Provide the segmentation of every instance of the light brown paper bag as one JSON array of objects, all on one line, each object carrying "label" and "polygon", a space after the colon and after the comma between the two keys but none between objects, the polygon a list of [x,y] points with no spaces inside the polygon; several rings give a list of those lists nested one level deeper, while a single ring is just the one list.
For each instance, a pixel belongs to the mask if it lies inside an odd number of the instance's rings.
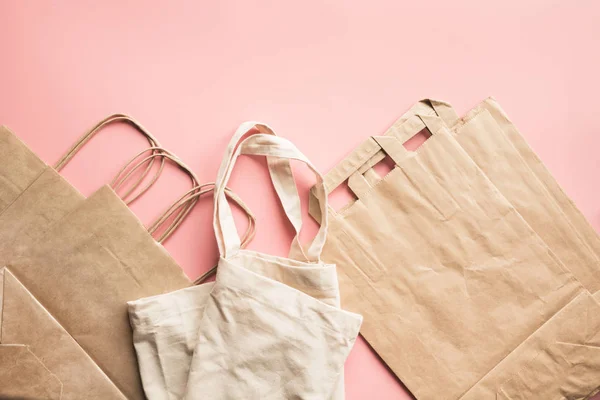
[{"label": "light brown paper bag", "polygon": [[[53,169],[44,164],[7,130],[3,128],[1,150],[7,157],[9,169],[2,166],[0,191],[3,204],[1,217],[0,237],[7,239],[2,245],[2,265],[13,265],[12,273],[20,279],[30,292],[83,348],[101,368],[112,371],[110,378],[128,398],[143,398],[134,356],[131,346],[131,336],[126,317],[125,301],[113,296],[113,291],[152,294],[160,293],[156,288],[172,289],[187,286],[190,282],[163,249],[149,234],[110,188],[104,187],[87,201]],[[191,177],[193,186],[197,188],[197,179],[182,162],[157,145],[157,141],[140,125],[127,116],[115,115],[102,121],[82,138],[57,164],[56,169],[60,169],[99,129],[112,122],[123,121],[131,123],[149,139],[151,155],[133,168],[147,167],[143,173],[124,196],[134,196],[129,202],[133,201],[148,189],[160,174],[165,158],[169,158],[181,167]],[[180,209],[176,217],[160,238],[168,237],[197,201],[197,197]],[[162,158],[160,170],[151,182],[134,195],[134,191],[148,173],[156,157]],[[156,278],[146,285],[142,274],[136,275],[131,265],[137,262],[144,264],[147,257],[150,270],[143,272]],[[132,176],[126,165],[112,183],[119,188]],[[106,342],[116,343],[114,353],[107,352]],[[112,323],[109,317],[114,316],[121,322],[120,331],[118,322]],[[140,291],[128,290],[130,286],[140,287]],[[95,308],[94,302],[109,308]],[[120,315],[111,305],[124,311]],[[143,153],[131,159],[131,165]],[[164,266],[160,264],[163,259],[168,260]],[[103,269],[97,265],[110,265]],[[120,256],[121,265],[116,259]]]},{"label": "light brown paper bag", "polygon": [[70,335],[18,280],[8,269],[2,268],[0,275],[0,398],[18,398],[72,400],[88,399],[92,400],[127,399]]},{"label": "light brown paper bag", "polygon": [[[249,122],[241,125],[231,140],[220,168],[215,185],[214,226],[221,257],[215,283],[205,305],[190,369],[185,398],[189,400],[209,398],[214,399],[330,399],[343,397],[343,388],[340,383],[344,363],[355,341],[362,317],[339,309],[338,288],[334,266],[321,263],[320,256],[327,232],[326,220],[308,248],[301,245],[297,234],[292,243],[290,258],[276,257],[242,249],[231,212],[223,192],[239,154],[267,156],[273,182],[284,209],[297,233],[301,227],[300,201],[289,164],[277,161],[293,159],[304,162],[318,177],[323,208],[327,204],[320,175],[308,160],[291,142],[275,136],[272,130],[263,124]],[[241,141],[242,137],[254,128],[261,132]]]},{"label": "light brown paper bag", "polygon": [[[132,125],[146,137],[151,147],[159,146],[158,142],[136,121],[130,117],[120,114],[115,114],[101,121],[83,136],[78,141],[61,159],[53,169],[40,159],[6,127],[0,126],[0,196],[0,266],[28,249],[29,244],[44,233],[51,225],[60,219],[84,200],[83,196],[58,173],[77,152],[84,145],[103,128],[112,123],[119,122],[126,122]],[[139,186],[140,181],[134,183],[124,197],[128,195]],[[140,178],[142,180],[152,166],[152,160]],[[146,188],[139,193],[145,192]]]},{"label": "light brown paper bag", "polygon": [[[456,141],[438,117],[414,116],[391,126],[385,136],[372,137],[325,176],[326,186],[329,192],[347,179],[358,199],[339,211],[329,208],[330,234],[322,258],[338,265],[343,305],[364,315],[363,336],[418,399],[458,399],[573,299],[585,291]],[[402,143],[427,127],[433,135],[413,153],[405,149]],[[396,168],[379,180],[370,170],[385,154],[393,159]],[[317,219],[321,216],[313,200],[312,212]]]},{"label": "light brown paper bag", "polygon": [[9,264],[10,269],[29,290],[91,357],[129,399],[143,398],[127,314],[126,301],[175,290],[192,285],[190,281],[160,243],[156,242],[141,223],[110,187],[105,186],[87,199],[73,211],[51,227],[32,247],[27,253]]},{"label": "light brown paper bag", "polygon": [[61,400],[62,396],[62,386],[60,381],[43,364],[30,350],[27,345],[0,346],[0,386],[3,390],[2,400]]},{"label": "light brown paper bag", "polygon": [[582,284],[592,293],[600,289],[600,238],[593,228],[563,190],[526,142],[495,100],[488,98],[468,112],[464,117],[459,119],[452,107],[447,103],[435,100],[423,100],[410,109],[399,121],[404,121],[417,113],[424,115],[439,115],[454,134],[457,141],[493,183]]},{"label": "light brown paper bag", "polygon": [[557,399],[585,399],[596,393],[600,378],[600,303],[594,300],[590,294],[586,292],[581,294],[546,323],[501,362],[463,396],[461,400],[499,399],[506,400]]}]

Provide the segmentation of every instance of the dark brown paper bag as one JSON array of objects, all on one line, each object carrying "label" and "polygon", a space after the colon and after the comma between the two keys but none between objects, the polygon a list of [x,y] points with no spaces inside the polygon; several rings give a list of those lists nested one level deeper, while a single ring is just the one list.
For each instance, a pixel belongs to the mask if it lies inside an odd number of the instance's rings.
[{"label": "dark brown paper bag", "polygon": [[[364,315],[362,335],[418,399],[457,399],[464,395],[574,299],[586,291],[457,142],[439,118],[432,116],[412,116],[393,125],[384,136],[372,137],[325,176],[327,190],[332,190],[346,180],[358,198],[339,211],[329,208],[330,234],[322,258],[338,266],[343,306]],[[414,135],[427,128],[432,136],[414,152],[406,150],[403,144]],[[371,168],[386,155],[394,161],[394,170],[380,178]],[[582,351],[592,359],[595,355],[593,343]],[[311,210],[318,220],[319,215],[313,199]],[[532,352],[545,351],[542,341]],[[547,372],[540,366],[537,371],[542,377]]]},{"label": "dark brown paper bag", "polygon": [[0,398],[18,398],[72,400],[88,399],[99,400],[126,398],[70,335],[7,268],[2,268],[0,272],[0,340]]}]

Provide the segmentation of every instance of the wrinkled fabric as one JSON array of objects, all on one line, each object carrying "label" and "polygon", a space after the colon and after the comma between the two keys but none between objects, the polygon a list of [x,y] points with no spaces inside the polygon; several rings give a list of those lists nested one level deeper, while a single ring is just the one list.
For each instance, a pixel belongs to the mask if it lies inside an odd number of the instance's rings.
[{"label": "wrinkled fabric", "polygon": [[[414,115],[397,121],[384,135],[370,138],[324,177],[328,193],[345,180],[358,198],[337,212],[329,207],[330,234],[323,253],[324,260],[338,265],[343,305],[366,316],[361,332],[367,341],[418,399],[456,399],[462,396],[576,297],[587,292],[459,144],[440,118],[429,115]],[[432,135],[415,151],[407,151],[402,144],[426,127]],[[380,178],[372,167],[388,155],[396,165],[389,174]],[[311,212],[319,220],[325,215],[314,207],[319,203],[313,200]],[[583,353],[594,356],[590,346]]]},{"label": "wrinkled fabric", "polygon": [[[185,392],[193,351],[197,344],[198,334],[206,305],[214,284],[213,282],[169,293],[129,302],[129,314],[140,371],[146,395],[149,400],[169,399],[167,400],[181,399]],[[247,263],[254,273],[285,284],[334,307],[339,307],[340,300],[336,269],[334,265],[316,265],[275,257],[267,257],[259,253],[249,252],[253,257],[253,263]]]},{"label": "wrinkled fabric", "polygon": [[130,322],[133,330],[133,342],[135,347],[140,373],[146,396],[149,400],[172,400],[181,399],[185,392],[192,355],[197,342],[197,334],[207,301],[214,284],[206,283],[173,292],[128,302]]},{"label": "wrinkled fabric", "polygon": [[589,293],[583,292],[542,326],[464,395],[461,400],[497,399],[516,400],[545,399],[585,399],[596,393],[600,377],[600,303],[592,298]]},{"label": "wrinkled fabric", "polygon": [[[241,154],[266,156],[274,185],[288,217],[298,234],[299,230],[300,202],[287,159],[294,159],[304,162],[321,178],[312,165],[290,142],[275,136],[271,129],[262,124],[246,123],[241,126],[231,140],[219,172],[215,188],[215,212],[214,225],[221,256],[214,285],[206,304],[198,335],[198,342],[192,358],[185,399],[205,399],[208,393],[211,399],[343,399],[342,375],[344,363],[356,339],[362,320],[360,316],[340,309],[335,267],[321,263],[320,255],[327,231],[327,223],[323,224],[308,249],[295,236],[290,253],[294,259],[275,257],[241,249],[234,222],[223,191],[237,158]],[[252,135],[237,145],[243,135],[256,126],[262,134]]]}]

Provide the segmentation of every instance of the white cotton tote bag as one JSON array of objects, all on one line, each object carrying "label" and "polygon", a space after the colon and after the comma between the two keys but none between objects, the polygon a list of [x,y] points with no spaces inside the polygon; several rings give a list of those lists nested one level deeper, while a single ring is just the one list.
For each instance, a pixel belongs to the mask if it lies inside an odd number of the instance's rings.
[{"label": "white cotton tote bag", "polygon": [[[130,320],[134,333],[134,342],[145,392],[149,400],[166,400],[181,399],[186,387],[193,350],[197,342],[198,331],[207,301],[214,284],[213,282],[165,294],[141,299],[129,303]],[[248,266],[253,272],[280,282],[332,306],[339,307],[340,296],[335,265],[316,263],[310,263],[253,253],[256,258],[252,264]],[[302,222],[299,197],[294,185],[290,170],[285,163],[277,163],[277,159],[269,159],[269,167],[276,182],[280,174],[291,174],[286,182],[291,182],[292,187],[277,186],[277,191],[284,209],[295,230],[294,245],[297,250]],[[344,400],[343,374],[341,374],[332,400]],[[254,218],[248,209],[244,208],[243,203],[229,194],[233,200],[240,204],[249,217],[250,226],[253,227]],[[248,231],[241,247],[248,243],[254,232]]]},{"label": "white cotton tote bag", "polygon": [[[248,122],[241,125],[229,144],[215,184],[215,210],[214,227],[221,256],[214,285],[206,303],[189,374],[185,399],[259,399],[264,400],[287,399],[343,399],[343,388],[340,384],[344,363],[357,337],[362,321],[362,316],[339,309],[338,285],[334,266],[322,263],[319,258],[327,235],[327,220],[323,224],[308,249],[300,244],[298,237],[294,238],[289,258],[276,257],[242,249],[230,208],[224,195],[224,189],[239,155],[255,155],[266,156],[274,186],[294,227],[300,227],[300,202],[296,185],[289,185],[291,176],[290,159],[304,162],[316,175],[321,189],[316,191],[324,211],[327,205],[322,178],[306,157],[290,142],[274,135],[273,131],[264,124]],[[255,127],[259,132],[240,142],[241,138]],[[323,298],[327,292],[331,293],[330,299]]]}]

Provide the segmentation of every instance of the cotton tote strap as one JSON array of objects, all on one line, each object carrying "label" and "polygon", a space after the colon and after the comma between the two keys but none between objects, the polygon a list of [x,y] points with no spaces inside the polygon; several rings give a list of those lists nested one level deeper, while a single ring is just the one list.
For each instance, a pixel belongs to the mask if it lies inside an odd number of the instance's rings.
[{"label": "cotton tote strap", "polygon": [[[292,225],[295,231],[290,250],[290,257],[303,260],[307,259],[300,242],[300,233],[302,226],[302,220],[301,203],[295,182],[291,167],[290,160],[267,156],[267,163],[271,179],[281,204],[289,221]],[[275,132],[268,126],[264,124],[256,124],[250,127],[243,124],[238,128],[230,142],[237,144],[250,130],[255,129],[259,132],[276,136]]]},{"label": "cotton tote strap", "polygon": [[[289,163],[281,163],[276,160],[297,160],[304,163],[311,169],[318,179],[314,192],[320,200],[324,212],[327,207],[327,203],[322,176],[311,163],[290,141],[276,136],[272,129],[264,124],[253,122],[246,122],[240,126],[230,141],[220,167],[215,186],[215,203],[213,223],[221,256],[227,258],[232,256],[240,250],[241,245],[231,210],[224,193],[224,189],[230,177],[237,158],[241,155],[257,155],[267,157],[272,181],[287,216],[298,231],[301,227],[298,218],[300,214],[300,201],[297,189],[290,177],[293,177]],[[327,235],[327,220],[325,219],[311,244],[306,249],[296,237],[292,245],[291,254],[296,253],[308,261],[315,262],[320,260],[320,255]],[[258,132],[241,141],[240,139],[255,128]]]}]

